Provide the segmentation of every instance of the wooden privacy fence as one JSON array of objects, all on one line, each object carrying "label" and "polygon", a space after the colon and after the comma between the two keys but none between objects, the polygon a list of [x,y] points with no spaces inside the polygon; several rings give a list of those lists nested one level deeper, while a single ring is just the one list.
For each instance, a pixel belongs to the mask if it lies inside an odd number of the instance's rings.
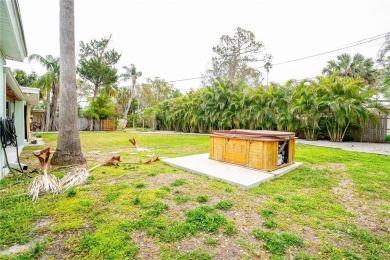
[{"label": "wooden privacy fence", "polygon": [[387,126],[388,116],[386,115],[379,115],[376,121],[369,120],[368,119],[366,124],[360,137],[360,141],[363,142],[386,143]]},{"label": "wooden privacy fence", "polygon": [[114,131],[115,129],[115,120],[113,119],[108,119],[104,120],[101,120],[101,130],[104,131]]},{"label": "wooden privacy fence", "polygon": [[[107,120],[96,121],[98,120],[93,120],[93,131],[112,131],[116,130],[115,127],[115,120],[113,119],[105,119]],[[79,118],[79,122],[78,126],[80,131],[89,131],[89,121],[88,119],[83,117],[84,118]]]}]

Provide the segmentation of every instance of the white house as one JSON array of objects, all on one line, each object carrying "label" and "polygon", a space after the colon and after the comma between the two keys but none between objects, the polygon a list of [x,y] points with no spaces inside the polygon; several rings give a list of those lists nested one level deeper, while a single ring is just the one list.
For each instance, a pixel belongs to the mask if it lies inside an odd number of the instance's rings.
[{"label": "white house", "polygon": [[[0,118],[10,117],[14,114],[15,125],[16,133],[18,137],[18,145],[23,146],[30,136],[30,105],[34,105],[38,104],[39,98],[39,89],[27,88],[20,87],[14,77],[10,69],[6,65],[6,60],[11,60],[23,62],[27,55],[27,51],[19,8],[18,0],[0,0]],[[4,151],[0,148],[0,179],[6,175],[8,171],[6,167]],[[15,160],[15,151],[10,147],[6,150],[13,154],[9,156],[11,160]]]}]

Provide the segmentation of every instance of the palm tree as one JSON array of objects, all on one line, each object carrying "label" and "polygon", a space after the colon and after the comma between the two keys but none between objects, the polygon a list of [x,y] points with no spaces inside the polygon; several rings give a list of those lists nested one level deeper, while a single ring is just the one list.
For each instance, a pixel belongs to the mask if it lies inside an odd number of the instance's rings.
[{"label": "palm tree", "polygon": [[46,68],[47,72],[43,75],[39,77],[37,81],[34,84],[35,87],[39,87],[44,92],[46,92],[46,96],[45,127],[44,131],[55,131],[56,126],[58,97],[59,91],[59,86],[60,69],[59,58],[55,58],[51,55],[43,56],[37,54],[33,54],[28,57],[30,62],[34,60],[37,61]]},{"label": "palm tree", "polygon": [[342,141],[348,128],[352,124],[363,126],[373,109],[377,111],[384,111],[382,107],[372,101],[372,97],[376,94],[376,91],[365,88],[364,83],[361,79],[355,79],[343,77],[338,77],[337,72],[329,77],[318,77],[318,85],[323,91],[318,105],[323,108],[324,116],[324,121],[331,141],[340,142]]},{"label": "palm tree", "polygon": [[60,61],[61,65],[60,82],[62,89],[60,96],[59,125],[59,130],[56,151],[53,156],[51,162],[54,165],[70,165],[87,163],[81,152],[81,146],[78,129],[77,101],[76,86],[76,72],[75,49],[74,20],[74,0],[60,0]]},{"label": "palm tree", "polygon": [[340,77],[350,77],[354,79],[361,78],[365,80],[371,86],[375,81],[378,72],[374,68],[374,61],[370,58],[366,59],[362,54],[356,53],[352,58],[350,54],[345,53],[337,56],[337,60],[329,60],[327,66],[322,70],[322,74],[327,75],[325,76],[330,76],[336,72],[338,72]]},{"label": "palm tree", "polygon": [[137,79],[142,76],[142,72],[141,71],[137,71],[136,67],[132,64],[131,64],[130,68],[126,66],[123,66],[123,70],[124,69],[127,71],[125,73],[121,74],[121,76],[125,81],[131,79],[132,83],[131,90],[129,87],[129,99],[125,112],[122,119],[127,121],[127,115],[129,111],[131,104],[135,94],[135,87]]}]

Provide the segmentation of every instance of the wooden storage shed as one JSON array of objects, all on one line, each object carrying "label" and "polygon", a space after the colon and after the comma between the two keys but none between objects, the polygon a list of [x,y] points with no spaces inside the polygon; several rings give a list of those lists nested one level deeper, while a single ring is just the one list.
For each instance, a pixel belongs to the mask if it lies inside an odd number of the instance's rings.
[{"label": "wooden storage shed", "polygon": [[285,166],[293,164],[295,161],[295,133],[291,132],[268,131],[258,130],[222,130],[218,131],[214,131],[210,137],[210,159],[239,165],[266,171],[272,171]]}]

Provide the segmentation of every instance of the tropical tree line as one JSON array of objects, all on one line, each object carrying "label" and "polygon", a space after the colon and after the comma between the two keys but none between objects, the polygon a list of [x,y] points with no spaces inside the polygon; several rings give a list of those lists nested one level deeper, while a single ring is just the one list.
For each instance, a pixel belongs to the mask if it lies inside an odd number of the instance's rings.
[{"label": "tropical tree line", "polygon": [[285,84],[271,84],[270,86],[254,87],[231,81],[219,80],[212,85],[195,91],[191,91],[187,95],[167,100],[159,103],[154,112],[157,120],[157,127],[162,130],[169,130],[189,132],[209,133],[214,130],[231,129],[257,129],[287,131],[297,132],[302,131],[307,139],[316,140],[320,131],[325,132],[331,141],[342,141],[348,129],[352,126],[358,127],[363,125],[368,118],[373,118],[380,112],[386,111],[372,97],[378,92],[367,87],[363,79],[357,79],[341,76],[337,72],[329,76],[319,76],[315,80],[289,81]]}]

